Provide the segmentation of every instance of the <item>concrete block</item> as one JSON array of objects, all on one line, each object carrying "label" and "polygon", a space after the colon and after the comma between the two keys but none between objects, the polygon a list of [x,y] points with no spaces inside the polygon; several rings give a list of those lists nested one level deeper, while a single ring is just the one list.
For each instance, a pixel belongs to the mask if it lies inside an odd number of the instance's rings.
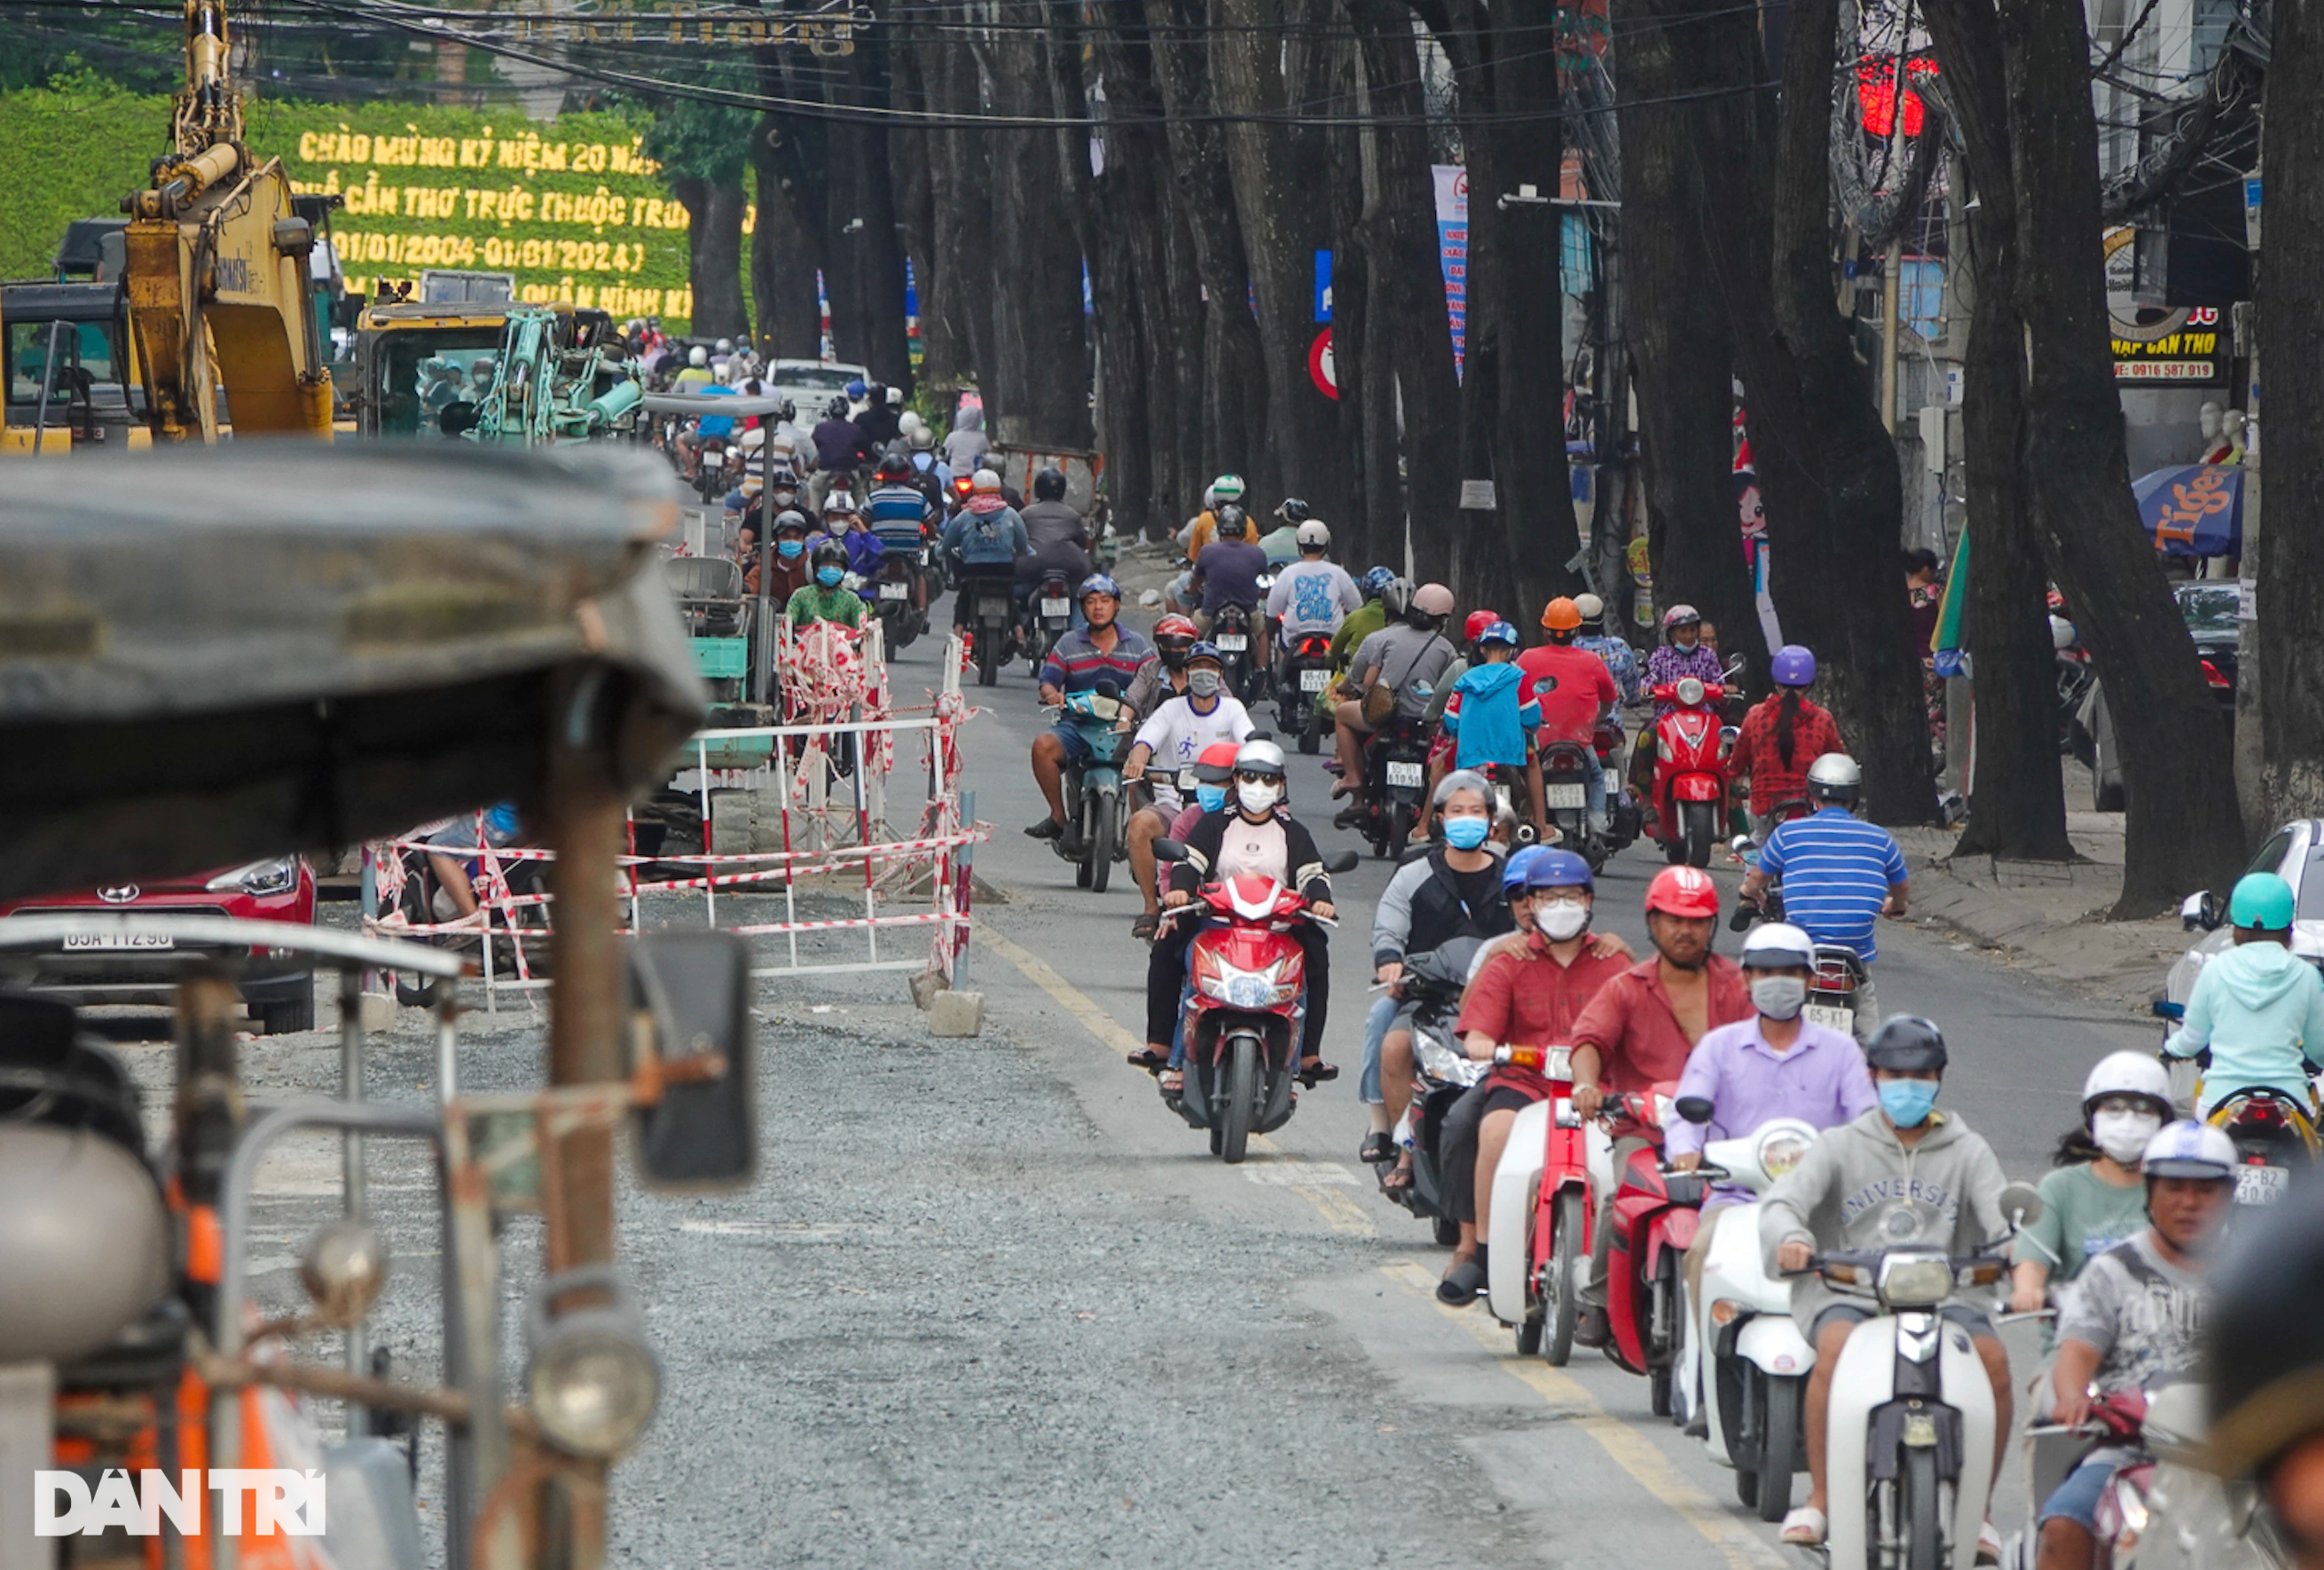
[{"label": "concrete block", "polygon": [[945,991],[933,997],[927,1010],[931,1035],[942,1038],[976,1037],[981,1034],[984,999],[982,992],[963,992]]},{"label": "concrete block", "polygon": [[949,980],[938,972],[923,972],[913,975],[909,979],[910,993],[916,1007],[924,1011],[929,1010],[934,1000],[950,988]]},{"label": "concrete block", "polygon": [[393,1029],[400,1007],[392,994],[365,992],[359,996],[359,1019],[362,1030],[366,1034],[385,1032]]}]

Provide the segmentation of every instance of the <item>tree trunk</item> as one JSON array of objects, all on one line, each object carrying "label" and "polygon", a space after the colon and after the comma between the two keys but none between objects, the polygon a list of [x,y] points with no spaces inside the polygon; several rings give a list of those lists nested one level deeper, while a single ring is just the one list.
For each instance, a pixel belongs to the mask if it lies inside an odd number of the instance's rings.
[{"label": "tree trunk", "polygon": [[[993,360],[992,303],[996,287],[992,249],[984,237],[991,205],[992,139],[967,129],[944,129],[929,133],[935,159],[930,180],[935,208],[932,268],[934,290],[928,309],[944,323],[936,330],[951,337],[956,355],[953,375],[981,383]],[[954,32],[931,44],[922,78],[933,107],[947,115],[973,115],[984,106],[981,68]],[[941,19],[949,22],[964,14],[955,11]],[[931,370],[930,382],[944,385]]]},{"label": "tree trunk", "polygon": [[2103,283],[2096,127],[2088,86],[2088,47],[2081,10],[2046,0],[2002,0],[1998,14],[2006,73],[2018,228],[2029,240],[2019,266],[2019,308],[2027,329],[2026,477],[2053,568],[2098,668],[2119,738],[2126,801],[2125,887],[2115,914],[2129,919],[2163,911],[2191,890],[2225,887],[2243,859],[2243,832],[2226,754],[2224,727],[2129,493],[2123,419],[2112,375]]},{"label": "tree trunk", "polygon": [[1964,226],[1971,245],[1953,258],[1972,294],[1962,412],[1966,453],[1969,565],[1963,633],[1972,671],[1974,769],[1969,787],[1968,824],[1955,852],[2024,860],[2069,860],[2074,854],[2066,832],[2054,688],[2055,657],[2046,614],[2046,573],[2020,465],[2024,439],[2024,324],[2015,301],[2019,250],[2004,69],[1992,0],[1924,0],[1924,14],[1941,61],[1947,110],[1960,127],[1978,204]]},{"label": "tree trunk", "polygon": [[[1382,397],[1375,381],[1384,377],[1393,383],[1393,368],[1370,304],[1370,254],[1361,241],[1365,200],[1363,129],[1334,128],[1328,137],[1332,229],[1330,324],[1338,398],[1333,409],[1338,444],[1332,459],[1343,477],[1341,510],[1330,515],[1334,559],[1343,562],[1374,559],[1375,540],[1387,535],[1386,519],[1395,502],[1392,439],[1385,463],[1369,456]],[[1353,50],[1342,48],[1341,96],[1350,92],[1364,69]]]},{"label": "tree trunk", "polygon": [[690,332],[698,337],[747,337],[749,324],[742,287],[742,223],[747,200],[742,183],[682,179],[672,183],[676,194],[689,214],[688,245],[689,282],[694,297]]},{"label": "tree trunk", "polygon": [[[918,308],[921,359],[918,380],[947,386],[957,381],[963,356],[962,346],[932,305],[937,291],[933,264],[937,204],[933,192],[936,133],[918,125],[899,123],[888,134],[890,172],[900,237]],[[890,51],[890,97],[899,111],[923,115],[931,109],[923,72],[930,43],[915,30],[903,34],[899,46]]]},{"label": "tree trunk", "polygon": [[[899,239],[885,124],[841,119],[828,124],[825,138],[830,173],[825,250],[831,263],[825,272],[825,294],[830,303],[835,349],[839,360],[864,365],[875,382],[909,389],[911,375],[904,316],[903,253]],[[872,110],[889,107],[884,49],[860,44],[826,85],[834,104]]]},{"label": "tree trunk", "polygon": [[767,356],[816,358],[820,341],[820,316],[815,280],[820,263],[820,225],[811,229],[800,221],[787,182],[792,179],[779,152],[780,124],[772,115],[762,116],[752,138],[752,165],[758,218],[751,238],[750,272],[758,338]]},{"label": "tree trunk", "polygon": [[2249,828],[2260,833],[2292,817],[2324,815],[2324,368],[2315,281],[2324,274],[2324,124],[2310,96],[2324,69],[2324,14],[2312,0],[2285,0],[2275,6],[2263,153],[2267,188],[2259,297],[2259,363],[2266,378],[2265,522],[2258,538],[2259,562],[2246,564],[2246,577],[2256,576],[2258,676],[2263,723],[2261,781],[2270,817]]}]

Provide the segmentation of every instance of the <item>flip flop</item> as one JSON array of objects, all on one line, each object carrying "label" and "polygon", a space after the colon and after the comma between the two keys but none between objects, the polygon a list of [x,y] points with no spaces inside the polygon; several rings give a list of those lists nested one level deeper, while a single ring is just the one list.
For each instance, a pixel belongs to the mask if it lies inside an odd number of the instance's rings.
[{"label": "flip flop", "polygon": [[1414,1183],[1414,1173],[1407,1156],[1379,1178],[1379,1187],[1384,1194],[1393,1196],[1409,1192]]},{"label": "flip flop", "polygon": [[1318,1059],[1304,1060],[1297,1076],[1301,1084],[1312,1089],[1321,1083],[1336,1080],[1341,1071],[1337,1066]]},{"label": "flip flop", "polygon": [[1359,1160],[1368,1165],[1384,1165],[1395,1160],[1397,1154],[1391,1136],[1387,1131],[1378,1131],[1368,1134],[1360,1148]]},{"label": "flip flop", "polygon": [[1791,1510],[1784,1519],[1779,1539],[1788,1545],[1820,1547],[1825,1541],[1830,1523],[1825,1512],[1808,1506],[1801,1506]]},{"label": "flip flop", "polygon": [[1130,933],[1134,938],[1151,940],[1156,937],[1159,919],[1158,913],[1149,911],[1142,914],[1134,920]]},{"label": "flip flop", "polygon": [[1157,1074],[1168,1065],[1169,1055],[1167,1049],[1158,1052],[1149,1047],[1138,1052],[1125,1055],[1128,1065],[1152,1074]]},{"label": "flip flop", "polygon": [[1989,1519],[1981,1523],[1975,1562],[1981,1565],[2000,1565],[2003,1547],[2002,1538]]}]

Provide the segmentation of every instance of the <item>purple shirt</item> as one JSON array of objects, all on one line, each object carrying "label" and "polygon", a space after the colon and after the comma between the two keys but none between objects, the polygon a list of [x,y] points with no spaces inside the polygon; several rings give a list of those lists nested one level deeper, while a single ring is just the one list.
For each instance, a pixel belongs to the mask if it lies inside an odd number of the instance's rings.
[{"label": "purple shirt", "polygon": [[[1792,1047],[1779,1055],[1766,1044],[1757,1015],[1706,1031],[1691,1052],[1673,1100],[1699,1095],[1713,1103],[1713,1117],[1708,1125],[1691,1123],[1673,1113],[1665,1129],[1665,1159],[1700,1151],[1711,1141],[1744,1137],[1777,1117],[1797,1118],[1821,1131],[1849,1122],[1879,1104],[1861,1051],[1852,1036],[1803,1020]],[[1747,1189],[1728,1186],[1714,1188],[1708,1204],[1747,1203],[1755,1197]]]},{"label": "purple shirt", "polygon": [[[1720,684],[1724,670],[1718,655],[1699,642],[1692,651],[1674,644],[1665,644],[1651,651],[1647,658],[1646,680],[1648,687],[1673,684],[1686,676],[1694,676],[1708,684]],[[1655,717],[1658,720],[1674,706],[1667,702],[1656,702]]]}]

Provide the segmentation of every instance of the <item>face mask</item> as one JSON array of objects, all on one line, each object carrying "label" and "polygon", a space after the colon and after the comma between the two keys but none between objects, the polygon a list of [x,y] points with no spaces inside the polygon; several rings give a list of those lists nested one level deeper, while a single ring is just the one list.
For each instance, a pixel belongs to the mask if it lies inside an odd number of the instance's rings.
[{"label": "face mask", "polygon": [[1239,802],[1244,812],[1252,816],[1262,816],[1271,811],[1282,796],[1281,788],[1272,783],[1246,783],[1240,784],[1238,790]]},{"label": "face mask", "polygon": [[1545,937],[1554,942],[1563,942],[1577,937],[1589,924],[1591,913],[1587,906],[1578,901],[1559,900],[1545,902],[1537,906],[1535,912],[1535,924]]},{"label": "face mask", "polygon": [[1798,1016],[1805,1002],[1807,984],[1803,978],[1784,976],[1755,978],[1749,984],[1749,993],[1755,1008],[1761,1016],[1778,1020],[1789,1020]]},{"label": "face mask", "polygon": [[2152,1113],[2100,1111],[2093,1115],[2091,1129],[2093,1138],[2102,1150],[2118,1163],[2135,1167],[2162,1125],[2162,1120]]},{"label": "face mask", "polygon": [[1876,1086],[1882,1109],[1893,1123],[1899,1128],[1917,1127],[1930,1117],[1939,1089],[1937,1082],[1919,1079],[1881,1080]]},{"label": "face mask", "polygon": [[1175,650],[1166,647],[1160,651],[1161,661],[1166,668],[1174,670],[1181,669],[1185,666],[1187,657],[1186,651],[1183,650]]},{"label": "face mask", "polygon": [[786,559],[795,559],[804,552],[804,541],[800,540],[780,540],[776,542],[776,550],[779,556]]},{"label": "face mask", "polygon": [[1227,792],[1224,786],[1204,784],[1197,786],[1195,790],[1196,799],[1203,810],[1207,813],[1221,811],[1225,804]]},{"label": "face mask", "polygon": [[826,588],[836,588],[844,576],[844,569],[835,567],[825,567],[816,570],[815,576],[818,584]]},{"label": "face mask", "polygon": [[1448,817],[1443,820],[1443,833],[1447,844],[1454,848],[1465,851],[1477,849],[1489,836],[1490,824],[1488,818],[1469,816],[1458,817]]},{"label": "face mask", "polygon": [[1220,692],[1223,679],[1222,674],[1213,670],[1199,670],[1188,673],[1188,688],[1194,697],[1205,698],[1213,697]]}]

